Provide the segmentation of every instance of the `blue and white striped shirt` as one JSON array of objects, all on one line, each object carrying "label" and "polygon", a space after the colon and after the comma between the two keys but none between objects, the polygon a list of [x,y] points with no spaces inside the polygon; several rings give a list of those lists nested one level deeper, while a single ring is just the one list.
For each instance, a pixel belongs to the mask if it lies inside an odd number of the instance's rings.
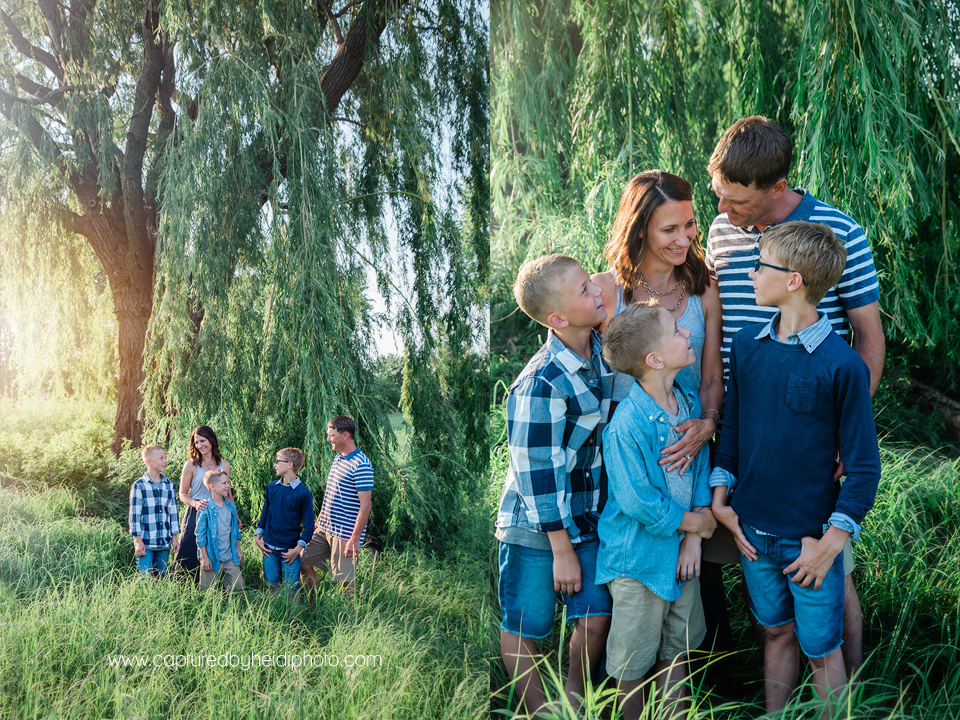
[{"label": "blue and white striped shirt", "polygon": [[163,474],[158,482],[151,481],[148,475],[145,474],[133,484],[130,494],[129,515],[129,533],[133,536],[140,536],[146,548],[154,550],[170,548],[172,537],[181,533],[178,516],[175,491],[172,483]]},{"label": "blue and white striped shirt", "polygon": [[[358,448],[346,455],[337,453],[329,472],[322,509],[317,524],[317,530],[347,540],[351,537],[360,509],[359,492],[372,491],[374,483],[374,471],[368,458]],[[364,542],[366,531],[365,525],[360,538],[360,546]]]},{"label": "blue and white striped shirt", "polygon": [[[721,349],[726,379],[729,372],[729,355],[733,335],[746,325],[768,321],[777,311],[776,306],[758,307],[749,274],[759,253],[758,244],[762,234],[754,228],[734,227],[722,213],[714,221],[709,232],[706,254],[706,265],[718,281],[722,306],[723,341]],[[799,205],[785,221],[804,221],[827,224],[847,248],[846,265],[839,283],[828,290],[817,309],[826,314],[834,330],[846,340],[850,334],[847,311],[879,300],[879,285],[869,244],[862,228],[847,215],[816,199],[811,193],[797,189],[803,196]]]}]

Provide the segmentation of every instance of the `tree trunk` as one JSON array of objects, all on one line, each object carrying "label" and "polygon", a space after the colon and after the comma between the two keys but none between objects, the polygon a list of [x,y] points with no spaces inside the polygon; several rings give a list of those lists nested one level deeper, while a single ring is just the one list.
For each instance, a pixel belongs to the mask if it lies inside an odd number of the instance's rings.
[{"label": "tree trunk", "polygon": [[144,380],[143,357],[147,328],[152,310],[152,283],[139,283],[129,280],[120,283],[113,281],[111,286],[119,333],[118,357],[119,363],[118,392],[118,405],[111,448],[118,456],[125,439],[129,439],[134,447],[141,446],[143,426],[141,413],[142,395],[140,388]]}]

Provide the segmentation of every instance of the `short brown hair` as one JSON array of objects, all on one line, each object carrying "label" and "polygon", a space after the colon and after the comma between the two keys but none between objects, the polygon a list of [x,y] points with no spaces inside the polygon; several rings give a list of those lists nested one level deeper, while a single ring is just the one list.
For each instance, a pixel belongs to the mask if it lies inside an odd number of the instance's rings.
[{"label": "short brown hair", "polygon": [[638,380],[642,379],[647,369],[646,356],[660,347],[663,335],[662,314],[663,308],[654,300],[632,304],[615,316],[610,322],[605,331],[602,342],[602,355],[613,370],[631,375]]},{"label": "short brown hair", "polygon": [[209,489],[211,484],[217,480],[220,476],[229,477],[225,471],[218,469],[214,469],[206,472],[203,477],[203,482],[205,486]]},{"label": "short brown hair", "polygon": [[546,325],[546,319],[550,313],[557,311],[562,306],[562,298],[558,288],[559,281],[570,268],[579,267],[579,262],[571,257],[559,254],[551,254],[529,261],[522,266],[513,288],[515,298],[519,306],[527,315],[540,324]]},{"label": "short brown hair", "polygon": [[142,450],[141,456],[144,461],[148,458],[154,458],[160,450],[166,452],[162,445],[156,444],[150,444],[145,446]]},{"label": "short brown hair", "polygon": [[292,447],[288,447],[278,451],[278,453],[283,461],[287,461],[292,463],[294,472],[298,472],[303,467],[305,460],[305,455],[301,449]]},{"label": "short brown hair", "polygon": [[759,190],[768,190],[779,180],[788,176],[793,157],[792,142],[784,130],[776,123],[763,116],[751,116],[737,121],[726,131],[717,144],[708,164],[707,171],[712,176],[718,173],[723,180],[748,187],[753,183]]},{"label": "short brown hair", "polygon": [[810,304],[816,306],[830,288],[838,283],[844,270],[847,252],[844,245],[827,225],[803,221],[792,221],[770,227],[760,238],[759,246],[777,259],[780,264],[800,274],[806,282],[805,297]]},{"label": "short brown hair", "polygon": [[349,433],[350,437],[355,439],[356,427],[355,421],[350,416],[338,415],[329,421],[328,426],[340,433]]}]

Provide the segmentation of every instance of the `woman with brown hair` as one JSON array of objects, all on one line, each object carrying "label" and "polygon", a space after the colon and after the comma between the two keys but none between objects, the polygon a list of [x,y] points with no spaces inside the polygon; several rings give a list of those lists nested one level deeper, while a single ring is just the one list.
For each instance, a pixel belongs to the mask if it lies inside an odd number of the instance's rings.
[{"label": "woman with brown hair", "polygon": [[[178,565],[192,574],[195,580],[199,582],[199,567],[198,548],[196,542],[196,524],[198,515],[212,498],[210,491],[203,483],[203,477],[209,470],[221,470],[229,476],[231,463],[221,456],[217,436],[211,428],[203,424],[195,428],[191,433],[187,458],[182,471],[179,489],[179,499],[188,507],[182,525],[181,545],[176,560]],[[231,489],[226,496],[234,503]]]},{"label": "woman with brown hair", "polygon": [[[603,251],[611,266],[611,271],[594,275],[591,279],[601,287],[608,314],[607,322],[631,303],[653,299],[670,312],[680,326],[690,330],[696,362],[679,373],[676,380],[692,388],[698,388],[703,410],[701,418],[691,418],[676,428],[684,434],[680,440],[664,449],[663,464],[682,473],[688,468],[693,458],[716,431],[724,397],[723,368],[720,350],[722,340],[721,307],[718,284],[709,277],[692,207],[692,188],[686,180],[660,170],[652,170],[634,176],[625,187],[610,239]],[[614,390],[614,403],[626,396],[631,383],[628,378],[618,378]]]}]

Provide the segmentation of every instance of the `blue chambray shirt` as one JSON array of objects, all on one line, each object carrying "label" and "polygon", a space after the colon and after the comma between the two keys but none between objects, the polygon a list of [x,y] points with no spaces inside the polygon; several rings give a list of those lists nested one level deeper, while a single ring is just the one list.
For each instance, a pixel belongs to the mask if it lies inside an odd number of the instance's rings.
[{"label": "blue chambray shirt", "polygon": [[599,334],[592,332],[592,358],[588,361],[580,357],[550,331],[547,341],[531,359],[509,390],[507,405],[509,464],[496,523],[498,530],[514,527],[545,533],[566,528],[573,544],[596,537],[602,473],[600,433],[608,414],[614,374],[602,359]]},{"label": "blue chambray shirt", "polygon": [[[663,466],[659,465],[662,449],[667,446],[669,437],[666,413],[643,389],[639,383],[634,383],[628,396],[618,407],[613,419],[603,432],[604,460],[606,468],[609,494],[600,519],[599,531],[600,543],[596,581],[599,585],[623,576],[638,581],[669,603],[681,597],[680,583],[676,578],[680,542],[685,534],[678,529],[683,520],[683,513],[693,507],[710,506],[711,492],[708,486],[709,456],[706,446],[698,453],[685,474],[692,473],[693,490],[691,507],[682,507],[670,497]],[[683,393],[691,405],[691,418],[701,417],[701,404],[697,393],[675,382],[674,388]]]},{"label": "blue chambray shirt", "polygon": [[236,507],[228,498],[224,498],[224,507],[218,507],[211,499],[204,510],[198,514],[196,529],[196,541],[198,549],[198,559],[202,559],[199,552],[199,547],[206,547],[208,558],[211,562],[212,572],[220,572],[219,548],[217,540],[218,518],[218,512],[231,512],[230,538],[231,556],[229,560],[239,567],[240,561],[237,549],[237,543],[240,538],[240,533]]}]

